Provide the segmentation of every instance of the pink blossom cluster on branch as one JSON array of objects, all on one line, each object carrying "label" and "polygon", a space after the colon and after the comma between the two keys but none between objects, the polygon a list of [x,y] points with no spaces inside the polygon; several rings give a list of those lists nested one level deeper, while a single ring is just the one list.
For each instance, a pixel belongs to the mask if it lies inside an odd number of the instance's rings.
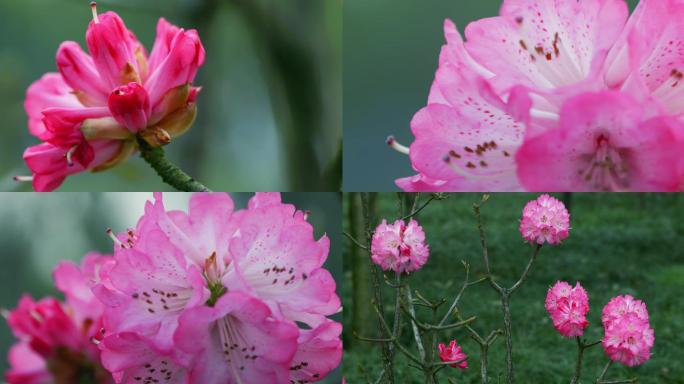
[{"label": "pink blossom cluster on branch", "polygon": [[112,236],[115,242],[113,256],[88,256],[81,268],[68,264],[61,264],[55,271],[56,286],[66,295],[66,304],[49,298],[35,304],[30,298],[23,298],[18,308],[10,313],[8,321],[20,341],[10,354],[12,368],[6,377],[11,384],[59,382],[57,375],[81,373],[88,366],[100,383],[206,383],[211,384],[317,382],[340,364],[342,354],[341,325],[327,317],[341,310],[335,282],[323,265],[330,249],[327,236],[315,240],[312,226],[306,220],[306,214],[281,201],[279,193],[257,193],[249,202],[247,209],[234,210],[233,201],[228,194],[194,194],[187,212],[165,210],[161,194],[155,194],[155,202],[148,202],[136,227]]},{"label": "pink blossom cluster on branch", "polygon": [[171,139],[184,133],[193,123],[197,114],[196,99],[200,89],[192,85],[198,70],[204,63],[205,51],[196,30],[185,30],[172,25],[162,18],[158,22],[156,39],[150,55],[116,13],[108,12],[98,15],[93,2],[93,18],[86,31],[87,54],[76,42],[68,41],[61,44],[56,57],[58,73],[48,73],[29,87],[24,104],[29,120],[29,132],[43,143],[27,148],[23,156],[32,176],[15,178],[19,180],[32,181],[35,191],[51,191],[59,187],[68,176],[85,171],[102,171],[118,165],[137,149],[136,136],[152,147],[168,144]]},{"label": "pink blossom cluster on branch", "polygon": [[570,215],[564,204],[560,201],[546,194],[545,194],[527,203],[523,209],[519,230],[524,239],[529,242],[541,245],[545,243],[556,245],[568,237],[570,226]]},{"label": "pink blossom cluster on branch", "polygon": [[374,263],[386,271],[391,270],[397,273],[410,273],[418,270],[426,263],[429,256],[429,246],[425,244],[425,234],[422,228],[415,219],[410,219],[407,226],[403,220],[397,220],[392,224],[388,224],[384,218],[374,232],[371,243],[371,258]]},{"label": "pink blossom cluster on branch", "polygon": [[645,303],[628,295],[614,297],[603,309],[602,318],[605,333],[603,341],[603,346],[606,353],[612,360],[628,366],[640,365],[650,359],[650,351],[654,344],[655,339],[654,332],[650,325],[648,312]]},{"label": "pink blossom cluster on branch", "polygon": [[586,319],[586,315],[589,309],[588,295],[578,281],[574,288],[568,283],[559,281],[552,287],[548,291],[545,303],[545,308],[550,315],[554,326],[559,333],[565,337],[571,337],[582,336],[585,328],[590,324]]},{"label": "pink blossom cluster on branch", "polygon": [[396,180],[397,185],[406,191],[678,191],[684,188],[684,46],[683,3],[678,0],[641,0],[631,17],[625,0],[560,1],[556,0],[503,0],[499,16],[475,21],[465,28],[465,42],[451,20],[445,23],[446,44],[441,51],[438,69],[429,94],[428,105],[414,116],[410,126],[415,138],[409,149],[390,139],[390,145],[409,155],[417,176]]}]

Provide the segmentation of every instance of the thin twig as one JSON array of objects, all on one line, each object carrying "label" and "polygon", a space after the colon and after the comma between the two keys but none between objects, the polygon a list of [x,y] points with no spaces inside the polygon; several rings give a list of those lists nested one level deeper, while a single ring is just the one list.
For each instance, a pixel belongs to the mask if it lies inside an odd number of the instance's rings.
[{"label": "thin twig", "polygon": [[541,245],[535,243],[533,254],[528,263],[523,273],[519,279],[508,291],[512,293],[520,287],[525,280],[529,273],[533,264],[537,257],[540,249],[541,249]]},{"label": "thin twig", "polygon": [[350,240],[358,247],[364,250],[365,250],[369,249],[364,245],[359,242],[350,234],[345,231],[343,231],[343,235],[347,237]]},{"label": "thin twig", "polygon": [[469,286],[469,277],[470,267],[468,263],[464,262],[463,263],[465,271],[465,275],[464,282],[461,289],[455,298],[447,312],[438,324],[439,326],[443,325],[452,313],[458,304],[462,295],[467,287]]},{"label": "thin twig", "polygon": [[419,353],[422,359],[425,360],[426,355],[424,347],[417,324],[413,319],[415,319],[415,310],[413,307],[412,298],[411,294],[410,287],[407,287],[407,300],[409,307],[409,315],[412,329]]},{"label": "thin twig", "polygon": [[429,199],[424,202],[419,208],[415,209],[415,208],[408,214],[400,218],[400,220],[405,220],[413,217],[429,205],[432,201],[436,199],[434,195],[432,195]]}]

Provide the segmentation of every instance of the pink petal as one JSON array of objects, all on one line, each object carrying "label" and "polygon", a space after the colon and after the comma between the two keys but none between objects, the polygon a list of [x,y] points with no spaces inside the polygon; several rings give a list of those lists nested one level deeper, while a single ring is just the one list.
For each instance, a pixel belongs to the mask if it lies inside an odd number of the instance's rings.
[{"label": "pink petal", "polygon": [[291,366],[292,375],[290,379],[296,382],[300,380],[303,382],[314,382],[319,381],[340,364],[342,357],[342,344],[340,337],[342,330],[342,324],[329,320],[314,329],[302,331],[298,341],[299,345],[297,352],[292,361]]},{"label": "pink petal", "polygon": [[[211,384],[222,384],[228,382],[263,383],[287,382],[289,377],[289,364],[296,351],[299,331],[293,324],[273,319],[267,306],[259,300],[238,292],[229,292],[220,298],[214,307],[198,307],[185,312],[179,320],[180,325],[174,339],[177,346],[181,349],[196,356],[196,362],[191,374],[191,381]],[[240,338],[229,337],[232,334],[241,334]],[[231,359],[226,365],[226,355]]]},{"label": "pink petal", "polygon": [[466,49],[476,60],[496,75],[497,89],[505,89],[518,84],[539,88],[553,88],[567,85],[587,79],[595,72],[610,48],[621,32],[628,15],[627,5],[621,0],[594,0],[579,2],[559,0],[534,0],[530,1],[508,0],[502,5],[500,17],[479,20],[467,26],[465,34],[467,38]]},{"label": "pink petal", "polygon": [[168,55],[158,65],[145,82],[145,87],[148,91],[153,109],[161,101],[163,96],[170,90],[183,85],[192,83],[199,68],[203,65],[205,57],[205,52],[197,32],[193,30],[186,31],[182,30],[178,30],[172,41]]},{"label": "pink petal", "polygon": [[65,82],[74,90],[83,92],[86,99],[92,102],[92,106],[106,106],[109,91],[108,87],[102,80],[90,56],[84,52],[78,44],[71,41],[61,43],[57,53],[57,66]]},{"label": "pink petal", "polygon": [[44,140],[52,135],[47,131],[43,122],[43,110],[49,107],[74,108],[82,107],[77,98],[71,93],[72,89],[65,83],[61,75],[54,73],[48,73],[29,87],[27,91],[26,98],[24,106],[29,119],[28,125],[30,133],[42,140]]},{"label": "pink petal", "polygon": [[119,373],[117,383],[126,384],[136,384],[141,383],[141,379],[160,383],[181,384],[188,383],[188,372],[177,361],[177,357],[170,353],[166,353],[155,348],[150,340],[134,333],[122,333],[106,337],[101,344],[103,366],[112,373]]},{"label": "pink petal", "polygon": [[176,35],[181,29],[170,23],[165,18],[160,18],[157,25],[157,32],[155,42],[149,58],[148,66],[151,72],[154,72],[168,55],[170,51],[173,40]]},{"label": "pink petal", "polygon": [[91,21],[86,34],[86,42],[96,68],[110,91],[119,86],[127,83],[132,80],[124,74],[127,64],[138,76],[142,77],[136,53],[142,54],[142,47],[132,31],[128,30],[122,19],[115,12],[106,12],[98,16],[100,22]]}]

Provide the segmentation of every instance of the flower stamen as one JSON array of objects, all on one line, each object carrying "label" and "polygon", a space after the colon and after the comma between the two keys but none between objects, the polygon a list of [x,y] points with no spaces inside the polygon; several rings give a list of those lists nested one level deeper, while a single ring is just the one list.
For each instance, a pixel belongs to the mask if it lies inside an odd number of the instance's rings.
[{"label": "flower stamen", "polygon": [[99,24],[99,19],[97,11],[97,3],[96,1],[92,1],[90,4],[91,9],[93,17],[94,22],[95,24]]},{"label": "flower stamen", "polygon": [[409,154],[409,148],[397,142],[394,136],[389,136],[386,141],[387,145],[391,148],[400,153],[407,155]]},{"label": "flower stamen", "polygon": [[73,155],[78,147],[78,145],[75,145],[68,150],[65,155],[67,162],[68,166],[71,167],[74,165],[73,160]]},{"label": "flower stamen", "polygon": [[32,182],[33,180],[33,176],[14,176],[13,179],[14,181],[19,182]]}]

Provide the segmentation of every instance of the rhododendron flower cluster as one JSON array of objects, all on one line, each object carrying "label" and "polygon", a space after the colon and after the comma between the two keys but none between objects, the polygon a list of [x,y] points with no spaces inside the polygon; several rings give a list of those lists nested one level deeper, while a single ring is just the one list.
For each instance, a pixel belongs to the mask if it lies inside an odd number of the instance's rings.
[{"label": "rhododendron flower cluster", "polygon": [[[341,309],[334,279],[323,266],[329,251],[329,238],[314,239],[313,228],[306,220],[306,215],[291,205],[281,203],[279,194],[258,193],[250,201],[247,209],[236,211],[228,194],[196,194],[192,196],[188,212],[166,211],[160,193],[147,206],[136,228],[116,235],[115,262],[109,274],[109,279],[94,287],[95,294],[105,304],[103,351],[102,360],[105,367],[124,378],[147,377],[181,383],[185,380],[200,383],[281,383],[318,381],[339,364],[342,352],[340,337],[341,325],[327,318]],[[134,353],[130,350],[141,339],[146,341],[146,347]]]},{"label": "rhododendron flower cluster", "polygon": [[25,103],[30,133],[43,142],[24,151],[24,159],[33,176],[17,177],[16,180],[31,180],[36,191],[50,191],[59,187],[67,176],[88,170],[100,171],[113,167],[124,160],[137,148],[138,140],[144,140],[151,148],[165,145],[173,138],[185,132],[193,123],[197,110],[195,102],[199,89],[192,86],[195,76],[205,59],[205,52],[196,30],[182,30],[161,18],[158,23],[156,40],[150,55],[116,13],[110,12],[98,15],[93,2],[93,20],[86,31],[86,41],[89,54],[85,53],[77,43],[69,41],[62,44],[57,53],[57,66],[59,73],[48,73],[29,87]]},{"label": "rhododendron flower cluster", "polygon": [[65,303],[50,297],[35,301],[28,295],[21,298],[17,308],[6,314],[8,324],[19,341],[10,349],[8,356],[10,368],[4,376],[9,384],[23,384],[78,383],[84,380],[91,383],[106,384],[113,383],[112,377],[100,364],[100,351],[95,341],[101,338],[103,307],[91,292],[90,287],[99,280],[99,275],[104,272],[112,261],[112,257],[92,253],[86,256],[80,267],[68,262],[62,262],[54,271],[54,277],[57,287],[66,297]]},{"label": "rhododendron flower cluster", "polygon": [[654,332],[650,325],[648,312],[645,304],[629,295],[613,297],[603,309],[602,318],[605,334],[602,345],[607,355],[613,360],[628,366],[637,366],[650,359],[650,351],[655,341]]},{"label": "rhododendron flower cluster", "polygon": [[409,154],[416,176],[397,180],[397,185],[407,191],[629,191],[678,191],[684,188],[684,94],[684,28],[680,21],[684,14],[684,4],[678,0],[641,0],[631,17],[625,0],[560,1],[556,0],[503,0],[499,16],[475,21],[465,28],[465,42],[451,20],[445,23],[446,44],[441,51],[438,69],[425,107],[414,116],[410,127],[416,139],[408,149],[391,140],[392,146]]},{"label": "rhododendron flower cluster", "polygon": [[407,273],[419,270],[427,261],[429,254],[429,248],[425,243],[425,234],[422,228],[415,219],[411,219],[407,226],[403,220],[396,220],[393,224],[389,224],[384,219],[374,232],[371,245],[371,255],[372,261],[384,270],[390,270],[400,273]]},{"label": "rhododendron flower cluster", "polygon": [[442,361],[447,362],[459,362],[455,364],[450,364],[450,366],[456,368],[465,369],[468,367],[467,356],[462,350],[461,346],[458,346],[455,340],[451,340],[448,346],[442,343],[438,344],[439,352],[439,356]]},{"label": "rhododendron flower cluster", "polygon": [[552,287],[548,291],[545,303],[545,307],[550,316],[557,331],[564,337],[571,337],[582,336],[585,329],[589,324],[585,316],[589,310],[588,295],[578,281],[574,288],[566,282],[559,281]]},{"label": "rhododendron flower cluster", "polygon": [[[323,265],[329,253],[329,241],[326,235],[317,240],[305,213],[288,204],[283,204],[278,193],[258,193],[250,200],[247,209],[235,210],[229,194],[198,194],[191,196],[188,211],[168,211],[164,206],[161,194],[155,194],[155,200],[148,203],[136,227],[117,234],[108,231],[115,243],[113,256],[96,266],[87,261],[81,269],[62,264],[55,273],[58,288],[65,292],[71,315],[56,302],[38,303],[55,318],[47,331],[32,329],[37,313],[39,320],[46,316],[32,309],[36,303],[22,303],[20,315],[10,316],[10,323],[18,337],[35,336],[21,343],[13,361],[20,361],[10,374],[35,368],[34,359],[20,357],[29,346],[40,352],[64,345],[70,350],[81,353],[108,375],[103,382],[130,383],[196,383],[219,384],[303,383],[320,381],[340,363],[342,355],[341,325],[327,317],[341,310],[335,282]],[[57,340],[41,340],[43,335],[54,336],[55,329],[65,329]]]},{"label": "rhododendron flower cluster", "polygon": [[519,228],[520,233],[526,241],[541,245],[545,243],[553,245],[559,244],[563,240],[568,237],[570,226],[570,215],[562,202],[548,195],[544,194],[533,200],[527,203],[523,210]]}]

